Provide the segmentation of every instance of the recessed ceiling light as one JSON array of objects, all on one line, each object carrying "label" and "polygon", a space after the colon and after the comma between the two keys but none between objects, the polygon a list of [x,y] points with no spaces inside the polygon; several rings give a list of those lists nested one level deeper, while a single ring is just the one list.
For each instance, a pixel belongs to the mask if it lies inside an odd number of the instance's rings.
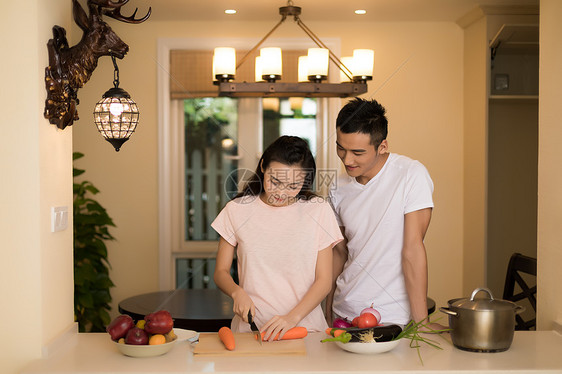
[{"label": "recessed ceiling light", "polygon": [[227,9],[223,12],[225,12],[225,14],[235,14],[238,12],[234,9]]},{"label": "recessed ceiling light", "polygon": [[366,14],[367,12],[366,10],[362,9],[357,9],[359,10],[355,10],[355,14],[362,15]]}]

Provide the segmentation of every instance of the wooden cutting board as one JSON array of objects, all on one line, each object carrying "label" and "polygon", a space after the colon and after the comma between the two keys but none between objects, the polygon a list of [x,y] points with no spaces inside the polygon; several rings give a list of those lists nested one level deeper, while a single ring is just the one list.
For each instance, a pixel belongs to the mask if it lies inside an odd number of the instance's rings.
[{"label": "wooden cutting board", "polygon": [[285,340],[281,341],[265,342],[261,345],[256,339],[254,334],[250,333],[234,333],[235,341],[236,346],[234,350],[230,351],[226,349],[218,336],[218,333],[200,333],[199,337],[199,341],[195,346],[193,351],[195,355],[208,356],[251,356],[274,355],[306,355],[306,347],[303,339]]}]

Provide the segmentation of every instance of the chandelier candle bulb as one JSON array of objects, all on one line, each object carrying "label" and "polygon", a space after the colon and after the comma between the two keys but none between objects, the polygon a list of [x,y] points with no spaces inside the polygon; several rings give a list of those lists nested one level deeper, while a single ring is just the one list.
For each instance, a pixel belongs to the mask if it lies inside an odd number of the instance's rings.
[{"label": "chandelier candle bulb", "polygon": [[[345,56],[347,57],[343,57],[340,59],[343,64],[348,69],[349,69],[351,73],[351,77],[353,77],[353,70],[354,72],[353,63],[353,57],[351,56]],[[350,77],[347,76],[342,69],[341,71],[340,69],[340,82],[349,82],[351,81]]]},{"label": "chandelier candle bulb", "polygon": [[312,81],[318,82],[326,79],[328,74],[329,56],[329,50],[324,48],[308,48],[308,58],[307,62],[308,68],[308,79]]},{"label": "chandelier candle bulb", "polygon": [[235,48],[227,47],[218,47],[214,49],[213,64],[213,69],[216,79],[220,81],[228,81],[234,79],[236,71],[236,55]]},{"label": "chandelier candle bulb", "polygon": [[373,75],[374,61],[374,50],[370,49],[357,49],[353,51],[353,73],[354,79],[362,81],[371,80]]},{"label": "chandelier candle bulb", "polygon": [[260,53],[262,66],[262,74],[263,79],[269,82],[275,82],[275,80],[280,80],[282,75],[282,53],[281,48],[273,47],[269,47],[260,49]]},{"label": "chandelier candle bulb", "polygon": [[298,82],[308,82],[308,56],[299,56],[298,61]]},{"label": "chandelier candle bulb", "polygon": [[262,65],[261,56],[257,56],[255,59],[255,81],[258,82],[262,82],[264,81],[262,77],[263,74],[263,70]]}]

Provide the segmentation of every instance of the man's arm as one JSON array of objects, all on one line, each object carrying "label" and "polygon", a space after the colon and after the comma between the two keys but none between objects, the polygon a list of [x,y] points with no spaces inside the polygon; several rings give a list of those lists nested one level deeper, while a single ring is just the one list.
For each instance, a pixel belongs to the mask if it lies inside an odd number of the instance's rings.
[{"label": "man's arm", "polygon": [[345,235],[345,228],[340,225],[340,229],[344,238],[343,240],[333,247],[333,267],[332,288],[330,292],[326,298],[326,317],[328,325],[331,326],[333,319],[332,311],[333,299],[336,288],[336,281],[338,276],[342,273],[344,265],[347,260],[348,256],[347,243],[347,239]]},{"label": "man's arm", "polygon": [[428,281],[427,262],[425,246],[423,241],[430,222],[432,211],[431,207],[406,214],[404,224],[404,242],[402,252],[402,266],[404,274],[406,288],[410,304],[412,317],[414,321],[419,322],[427,317],[427,287]]}]

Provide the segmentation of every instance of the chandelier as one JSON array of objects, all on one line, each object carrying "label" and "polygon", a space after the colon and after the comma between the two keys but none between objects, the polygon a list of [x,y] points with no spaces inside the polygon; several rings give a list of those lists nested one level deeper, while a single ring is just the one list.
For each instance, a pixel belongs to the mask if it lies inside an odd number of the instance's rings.
[{"label": "chandelier", "polygon": [[116,151],[119,151],[123,143],[127,141],[134,132],[139,122],[139,110],[136,103],[125,90],[119,87],[119,70],[116,61],[115,56],[111,54],[112,61],[114,66],[114,86],[104,93],[101,100],[97,102],[94,111],[94,122],[98,130],[105,140],[112,144]]},{"label": "chandelier", "polygon": [[[301,7],[296,6],[289,0],[286,6],[278,8],[282,18],[236,65],[236,52],[234,48],[228,47],[221,47],[215,48],[213,58],[213,83],[218,86],[219,96],[238,97],[350,97],[359,95],[367,92],[367,81],[373,79],[374,51],[369,49],[355,49],[352,57],[344,57],[340,60],[300,19]],[[235,82],[236,71],[287,18],[292,16],[297,24],[317,46],[317,48],[308,48],[308,56],[300,56],[298,60],[298,82],[278,82],[282,77],[282,53],[281,48],[271,47],[260,49],[260,53],[255,62],[255,82]],[[340,83],[322,83],[327,80],[329,61],[333,62],[340,70]]]}]

